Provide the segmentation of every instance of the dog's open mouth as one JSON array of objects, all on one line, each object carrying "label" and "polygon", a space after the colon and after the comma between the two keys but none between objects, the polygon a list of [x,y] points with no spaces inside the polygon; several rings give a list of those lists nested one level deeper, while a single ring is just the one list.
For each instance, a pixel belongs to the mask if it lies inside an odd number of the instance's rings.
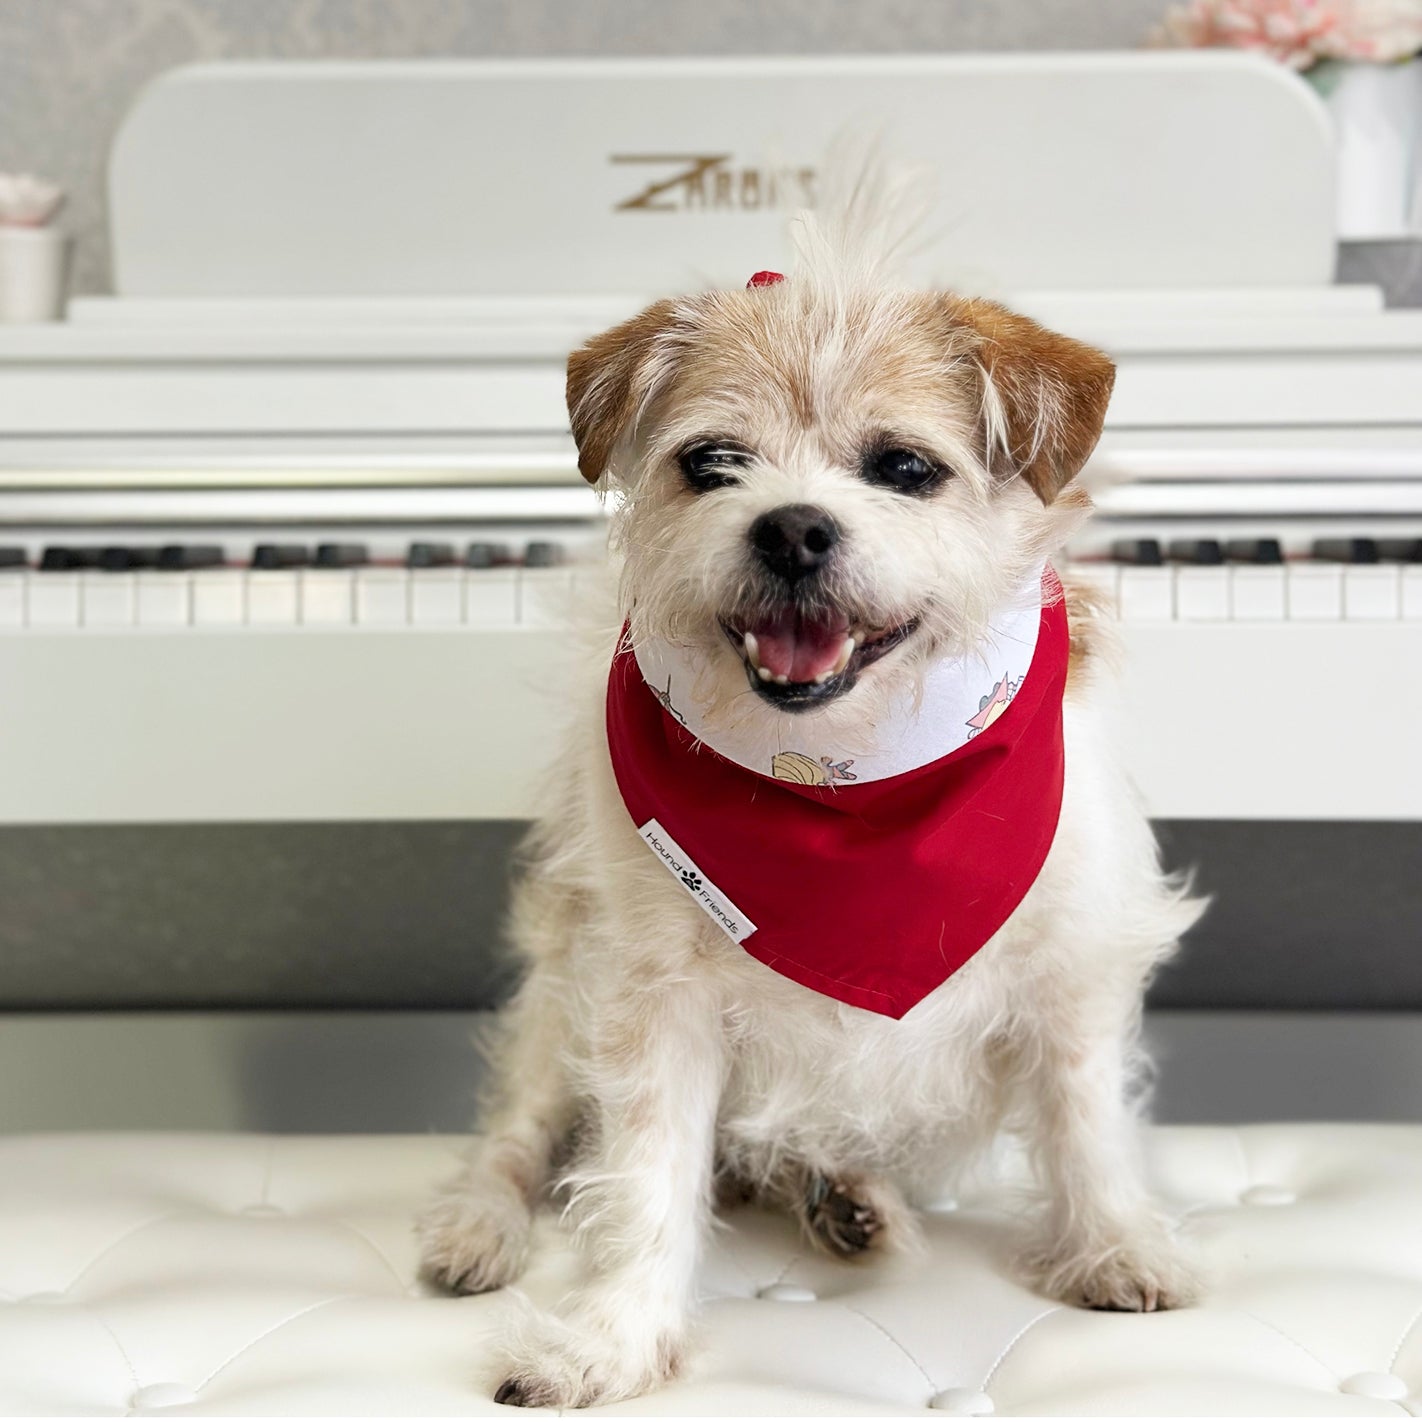
[{"label": "dog's open mouth", "polygon": [[773,612],[721,624],[745,663],[751,685],[763,698],[786,709],[802,709],[831,699],[852,687],[859,672],[905,641],[919,625],[916,618],[891,626],[869,627],[835,611],[808,612],[791,605]]}]

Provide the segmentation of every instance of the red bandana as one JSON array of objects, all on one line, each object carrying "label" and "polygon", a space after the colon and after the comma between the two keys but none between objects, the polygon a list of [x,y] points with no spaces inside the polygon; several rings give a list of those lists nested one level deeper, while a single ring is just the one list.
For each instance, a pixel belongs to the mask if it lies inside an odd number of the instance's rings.
[{"label": "red bandana", "polygon": [[950,977],[1001,928],[1037,877],[1055,836],[1063,787],[1062,702],[1069,662],[1065,603],[1050,571],[1030,670],[999,715],[957,750],[899,775],[858,783],[800,784],[759,774],[718,754],[691,735],[650,689],[630,648],[620,648],[611,665],[606,710],[610,755],[622,798],[643,839],[720,927],[751,956],[784,977],[847,1004],[898,1019]]}]

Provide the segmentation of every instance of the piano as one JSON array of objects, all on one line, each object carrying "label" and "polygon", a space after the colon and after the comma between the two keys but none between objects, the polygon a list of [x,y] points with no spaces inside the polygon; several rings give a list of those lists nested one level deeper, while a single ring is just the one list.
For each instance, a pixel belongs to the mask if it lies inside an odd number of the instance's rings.
[{"label": "piano", "polygon": [[[178,69],[143,93],[115,141],[109,167],[115,291],[75,298],[59,326],[0,329],[0,844],[22,850],[40,834],[163,831],[171,874],[212,827],[479,826],[476,873],[494,885],[556,741],[569,612],[600,561],[606,511],[577,477],[561,387],[571,346],[664,292],[732,282],[784,260],[786,223],[848,127],[931,173],[938,196],[916,277],[999,298],[1113,353],[1120,372],[1104,438],[1085,475],[1099,512],[1069,556],[1114,607],[1125,646],[1122,748],[1173,853],[1221,895],[1187,967],[1166,977],[1160,1001],[1177,1006],[1422,1006],[1416,854],[1422,850],[1422,312],[1387,308],[1377,288],[1335,285],[1331,139],[1317,98],[1292,74],[1239,53],[466,63],[239,63]],[[0,993],[16,1007],[75,1005],[81,988],[46,989],[41,955],[15,946],[74,926],[50,901],[0,925]],[[156,967],[143,979],[77,975],[110,1005],[315,1003],[315,988],[203,991],[201,971],[165,977]],[[458,947],[407,903],[419,964],[394,1002],[479,1006],[483,969],[445,966]],[[1343,922],[1358,973],[1340,985],[1313,949]],[[488,887],[470,937],[492,938],[502,899]],[[315,900],[283,940],[290,952],[326,910]],[[350,1000],[390,1003],[390,974]]]}]

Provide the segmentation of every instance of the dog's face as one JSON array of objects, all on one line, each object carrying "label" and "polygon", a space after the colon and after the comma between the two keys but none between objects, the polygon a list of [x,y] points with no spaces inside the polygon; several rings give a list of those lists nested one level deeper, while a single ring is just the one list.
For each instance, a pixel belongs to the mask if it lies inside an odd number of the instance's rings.
[{"label": "dog's face", "polygon": [[710,704],[872,717],[875,701],[914,681],[927,659],[974,646],[992,615],[1080,520],[1088,501],[1065,485],[1080,469],[1099,436],[1114,373],[1105,356],[991,304],[920,292],[822,295],[792,280],[773,286],[660,303],[576,351],[569,362],[569,406],[584,477],[606,481],[624,496],[614,531],[624,557],[624,598],[635,639],[657,635],[704,652],[713,670]]}]

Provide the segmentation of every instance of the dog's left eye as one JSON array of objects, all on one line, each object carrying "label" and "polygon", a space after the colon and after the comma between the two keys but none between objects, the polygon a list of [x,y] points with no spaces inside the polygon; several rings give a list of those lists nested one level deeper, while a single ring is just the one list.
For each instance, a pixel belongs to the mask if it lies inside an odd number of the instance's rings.
[{"label": "dog's left eye", "polygon": [[867,482],[904,493],[920,493],[935,487],[947,475],[942,467],[911,450],[898,447],[888,447],[870,452],[866,457],[861,468],[861,475]]},{"label": "dog's left eye", "polygon": [[735,472],[746,467],[751,457],[749,452],[740,446],[714,442],[702,442],[682,450],[678,457],[678,463],[687,482],[696,492],[705,492],[736,483]]}]

